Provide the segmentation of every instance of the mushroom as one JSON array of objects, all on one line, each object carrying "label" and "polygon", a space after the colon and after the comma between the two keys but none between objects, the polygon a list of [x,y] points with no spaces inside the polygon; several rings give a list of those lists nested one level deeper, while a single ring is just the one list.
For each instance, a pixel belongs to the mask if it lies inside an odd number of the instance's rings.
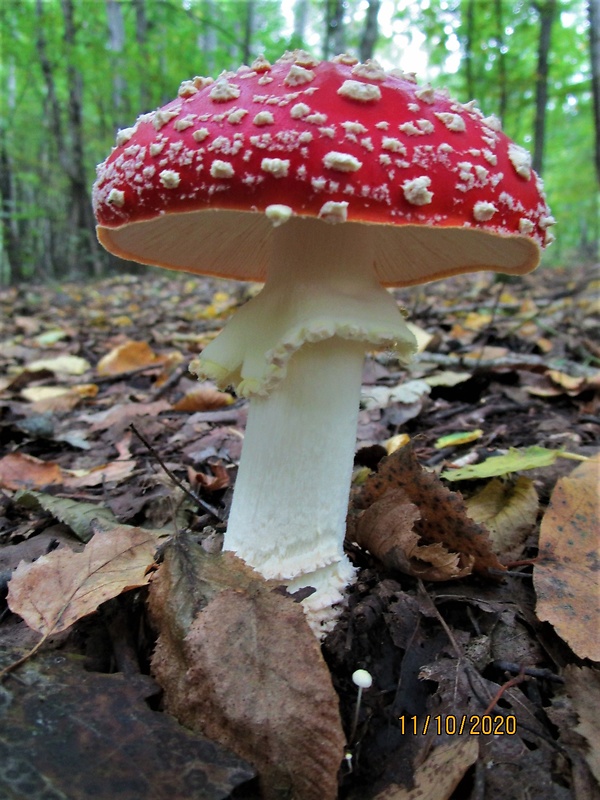
[{"label": "mushroom", "polygon": [[100,243],[122,258],[177,270],[266,283],[260,294],[243,306],[193,363],[192,371],[251,399],[245,438],[224,545],[266,577],[284,582],[290,591],[315,588],[303,601],[310,624],[319,635],[330,628],[355,570],[343,550],[364,354],[371,348],[394,348],[402,360],[409,360],[416,344],[392,295],[385,290],[481,269],[521,275],[535,268],[553,222],[527,152],[502,134],[498,119],[484,116],[474,103],[462,104],[429,86],[419,86],[412,74],[384,70],[374,61],[361,63],[346,54],[321,63],[303,51],[293,51],[271,65],[264,57],[215,79],[198,77],[182,82],[176,99],[118,132],[116,148],[99,168],[93,195]]}]

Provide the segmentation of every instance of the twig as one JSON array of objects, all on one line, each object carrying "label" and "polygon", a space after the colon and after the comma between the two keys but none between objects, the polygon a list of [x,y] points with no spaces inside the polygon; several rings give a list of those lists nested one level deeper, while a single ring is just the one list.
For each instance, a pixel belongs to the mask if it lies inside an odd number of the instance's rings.
[{"label": "twig", "polygon": [[165,472],[178,487],[189,497],[206,511],[211,514],[221,522],[223,519],[222,513],[216,508],[209,504],[189,489],[183,483],[170,469],[165,463],[159,454],[143,435],[139,432],[132,422],[129,427],[145,446],[148,450],[156,459]]},{"label": "twig", "polygon": [[528,667],[515,663],[501,660],[497,660],[492,662],[495,667],[503,671],[510,672],[518,674],[522,671],[525,675],[544,680],[548,680],[557,683],[565,683],[564,678],[554,673],[550,670],[544,668]]},{"label": "twig", "polygon": [[498,702],[502,697],[506,690],[522,683],[529,678],[524,673],[524,669],[523,665],[520,669],[519,674],[515,677],[510,679],[500,686],[495,696],[493,697],[485,711],[483,712],[483,716],[487,716],[491,714]]},{"label": "twig", "polygon": [[18,659],[11,663],[0,671],[0,683],[2,683],[6,677],[16,669],[33,657],[47,640],[50,634],[46,632],[33,648],[31,648],[28,652]]}]

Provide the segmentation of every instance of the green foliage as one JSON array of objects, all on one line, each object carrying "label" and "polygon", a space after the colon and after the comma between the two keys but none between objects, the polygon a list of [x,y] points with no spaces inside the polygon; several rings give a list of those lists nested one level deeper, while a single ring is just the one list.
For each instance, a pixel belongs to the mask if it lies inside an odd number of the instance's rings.
[{"label": "green foliage", "polygon": [[[78,206],[85,205],[82,186],[77,200],[77,182],[92,186],[95,164],[103,159],[112,145],[117,128],[130,126],[138,115],[173,98],[181,81],[199,74],[217,74],[263,53],[273,60],[290,46],[304,46],[322,55],[327,15],[336,4],[329,0],[225,0],[11,0],[0,4],[0,135],[3,254],[0,250],[0,281],[84,274],[109,264],[104,253],[94,252],[90,226]],[[501,114],[507,135],[532,149],[539,20],[536,0],[381,0],[380,26],[375,53],[389,66],[401,58],[400,42],[417,41],[421,32],[429,59],[429,77],[435,86],[447,85],[460,100],[469,100],[471,89],[486,113]],[[585,0],[558,0],[551,47],[544,176],[551,206],[558,220],[556,245],[548,251],[550,260],[565,262],[569,257],[594,256],[599,236],[597,186],[593,166],[594,133]],[[364,0],[344,0],[341,43],[351,52],[359,52],[367,7]],[[76,176],[76,126],[69,106],[75,94],[81,100],[84,177]],[[64,9],[71,2],[74,16],[74,36],[68,36]],[[305,7],[305,25],[294,27],[293,12]],[[10,239],[20,264],[9,263]]]}]

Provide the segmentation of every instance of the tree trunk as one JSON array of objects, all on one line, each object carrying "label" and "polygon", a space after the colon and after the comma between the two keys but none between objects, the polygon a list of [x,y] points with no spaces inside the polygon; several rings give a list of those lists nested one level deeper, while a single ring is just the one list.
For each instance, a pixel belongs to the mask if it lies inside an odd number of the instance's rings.
[{"label": "tree trunk", "polygon": [[[148,20],[146,10],[145,0],[132,0],[135,13],[135,22],[136,40],[139,50],[140,61],[142,64],[146,57],[148,29]],[[139,82],[139,95],[140,99],[139,108],[149,112],[151,105],[151,95],[147,81],[143,80]]]},{"label": "tree trunk", "polygon": [[592,85],[594,108],[595,138],[595,164],[598,181],[600,182],[600,0],[588,0],[589,36],[591,63]]},{"label": "tree trunk", "polygon": [[113,106],[116,118],[120,120],[123,114],[125,87],[124,77],[122,73],[123,65],[120,55],[123,51],[125,44],[125,30],[121,4],[115,0],[106,0],[106,11],[109,37],[107,46],[109,51],[115,54],[112,63]]},{"label": "tree trunk", "polygon": [[252,59],[252,41],[254,32],[255,20],[255,0],[246,0],[246,13],[244,29],[242,61],[245,65],[251,63]]},{"label": "tree trunk", "polygon": [[464,59],[467,99],[475,99],[475,84],[473,66],[474,57],[473,54],[473,46],[475,31],[475,0],[469,0],[466,13],[466,31],[464,49]]},{"label": "tree trunk", "polygon": [[378,23],[378,15],[381,4],[380,0],[369,0],[365,20],[359,51],[360,58],[362,62],[372,58],[379,34]]},{"label": "tree trunk", "polygon": [[540,18],[540,28],[538,44],[538,54],[536,84],[536,100],[534,130],[534,144],[532,164],[535,171],[541,175],[543,171],[546,113],[548,95],[549,61],[552,27],[556,14],[556,0],[546,0],[534,4]]},{"label": "tree trunk", "polygon": [[71,149],[69,155],[70,167],[68,171],[70,190],[69,226],[73,236],[70,264],[70,270],[77,272],[83,267],[86,272],[89,264],[97,277],[101,272],[101,263],[97,241],[95,235],[95,226],[85,165],[83,138],[83,82],[81,74],[74,64],[73,53],[76,35],[73,0],[60,0],[64,21],[64,38],[67,67],[68,104],[67,109],[67,124]]},{"label": "tree trunk", "polygon": [[305,39],[305,35],[309,12],[309,0],[296,0],[294,8],[294,18],[293,39],[296,45],[302,45]]},{"label": "tree trunk", "polygon": [[6,274],[3,274],[6,268],[0,263],[0,276],[10,283],[17,283],[23,280],[24,276],[19,241],[18,227],[15,216],[17,208],[17,201],[13,177],[13,172],[5,141],[4,130],[0,128],[0,191],[2,222],[2,250],[6,256],[7,264]]},{"label": "tree trunk", "polygon": [[327,59],[333,55],[344,52],[345,48],[344,11],[344,0],[325,0],[325,33],[323,50],[324,52],[323,58]]},{"label": "tree trunk", "polygon": [[498,51],[498,77],[499,91],[498,116],[503,122],[506,114],[508,95],[506,59],[504,40],[503,0],[495,0],[496,36]]}]

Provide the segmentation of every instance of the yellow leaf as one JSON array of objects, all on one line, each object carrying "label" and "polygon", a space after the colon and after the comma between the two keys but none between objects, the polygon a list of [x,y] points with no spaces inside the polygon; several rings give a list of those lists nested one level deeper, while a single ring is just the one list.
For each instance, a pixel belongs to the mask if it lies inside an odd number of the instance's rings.
[{"label": "yellow leaf", "polygon": [[474,520],[485,525],[489,532],[494,551],[498,554],[516,556],[515,550],[519,549],[526,537],[531,531],[536,521],[539,503],[533,481],[521,475],[514,485],[495,479],[491,481],[480,491],[466,502],[468,514]]},{"label": "yellow leaf", "polygon": [[600,661],[600,590],[598,578],[598,565],[600,558],[600,523],[598,509],[598,495],[600,454],[580,465],[568,476],[558,481],[552,494],[548,509],[541,523],[539,553],[533,576],[537,599],[537,615],[540,620],[549,622],[579,657]]},{"label": "yellow leaf", "polygon": [[483,435],[483,431],[480,429],[476,429],[472,431],[465,431],[452,433],[437,439],[434,445],[435,449],[442,449],[446,447],[460,445],[478,440]]},{"label": "yellow leaf", "polygon": [[115,348],[106,355],[98,362],[97,369],[98,374],[103,375],[114,375],[140,368],[147,366],[151,366],[157,363],[158,357],[146,342],[129,341]]},{"label": "yellow leaf", "polygon": [[383,444],[386,449],[388,456],[392,453],[410,442],[410,436],[404,433],[402,434],[398,434],[386,440]]},{"label": "yellow leaf", "polygon": [[77,356],[69,355],[65,355],[55,357],[37,360],[27,364],[28,371],[38,371],[46,369],[55,373],[59,373],[73,375],[80,375],[92,368],[90,364],[86,359]]}]

